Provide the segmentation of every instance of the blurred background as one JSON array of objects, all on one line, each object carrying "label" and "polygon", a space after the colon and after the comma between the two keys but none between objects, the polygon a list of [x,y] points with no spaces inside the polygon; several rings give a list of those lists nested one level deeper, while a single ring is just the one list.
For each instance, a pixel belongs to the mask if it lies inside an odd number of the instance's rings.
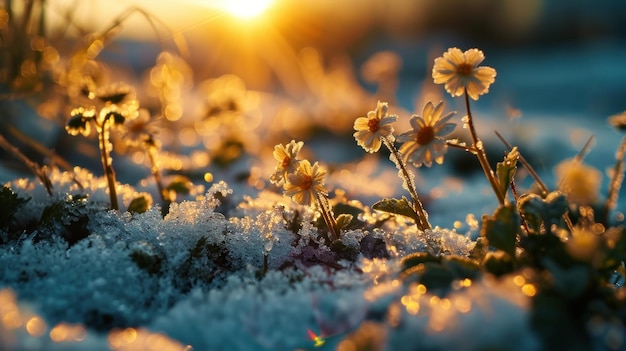
[{"label": "blurred background", "polygon": [[[429,72],[432,58],[451,46],[481,48],[489,59],[484,63],[498,67],[499,94],[506,95],[523,108],[534,106],[544,108],[550,101],[559,108],[612,114],[623,108],[617,82],[626,77],[623,61],[626,33],[626,3],[619,0],[530,0],[526,1],[506,0],[344,0],[339,3],[330,0],[184,0],[173,4],[169,1],[131,0],[40,0],[4,1],[16,10],[31,3],[41,4],[46,38],[72,40],[116,25],[115,44],[105,49],[103,58],[117,65],[126,64],[138,70],[153,64],[155,51],[171,48],[171,40],[182,35],[189,45],[186,59],[193,70],[195,80],[227,73],[237,74],[252,89],[284,89],[295,95],[303,83],[297,68],[297,56],[303,48],[315,48],[325,63],[346,55],[352,62],[356,78],[372,92],[374,82],[365,81],[358,68],[376,52],[390,50],[400,57],[398,77],[402,86],[415,87]],[[126,47],[123,41],[135,41]]]},{"label": "blurred background", "polygon": [[[305,156],[326,163],[331,172],[331,182],[357,196],[389,196],[401,189],[398,181],[377,166],[376,156],[365,155],[352,139],[353,120],[375,108],[377,100],[390,101],[392,112],[400,114],[397,131],[405,131],[409,115],[420,112],[426,99],[447,99],[451,110],[464,111],[460,101],[444,96],[442,86],[433,86],[430,74],[433,60],[451,47],[482,49],[487,57],[484,64],[496,68],[498,75],[489,92],[472,106],[482,115],[478,128],[499,129],[512,140],[523,144],[547,171],[559,156],[554,150],[573,155],[594,130],[600,151],[614,150],[620,138],[606,123],[606,117],[626,110],[626,2],[619,0],[283,0],[88,0],[4,0],[0,26],[0,134],[33,161],[68,169],[77,165],[101,174],[96,137],[69,136],[64,129],[82,76],[96,77],[101,84],[123,81],[136,89],[139,102],[159,125],[160,166],[168,176],[184,175],[196,183],[225,179],[259,191],[270,187],[267,179],[273,169],[272,146],[294,139],[305,140]],[[120,181],[151,188],[145,152],[130,147],[114,137],[114,165]],[[0,183],[28,174],[28,168],[6,148],[0,152]],[[468,174],[480,168],[451,156],[453,170]],[[526,121],[551,121],[542,128],[521,128]],[[578,134],[560,128],[579,122]],[[369,191],[362,188],[374,179],[380,182]],[[424,177],[441,175],[437,171],[427,170]],[[362,183],[347,174],[363,174]]]}]

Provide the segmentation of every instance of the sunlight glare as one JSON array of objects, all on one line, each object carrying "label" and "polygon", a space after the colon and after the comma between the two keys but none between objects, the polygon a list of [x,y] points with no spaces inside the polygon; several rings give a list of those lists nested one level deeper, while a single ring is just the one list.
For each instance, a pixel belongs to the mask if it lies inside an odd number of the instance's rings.
[{"label": "sunlight glare", "polygon": [[209,5],[209,6],[223,11],[240,19],[251,19],[259,16],[272,5],[274,0],[197,0],[200,2]]}]

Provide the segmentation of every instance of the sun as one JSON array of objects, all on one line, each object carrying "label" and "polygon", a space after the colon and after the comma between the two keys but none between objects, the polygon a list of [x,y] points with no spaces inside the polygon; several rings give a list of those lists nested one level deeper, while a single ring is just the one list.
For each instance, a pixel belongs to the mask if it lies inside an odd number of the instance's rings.
[{"label": "sun", "polygon": [[238,18],[246,20],[255,18],[259,16],[273,4],[274,0],[197,0],[197,2],[224,12]]}]

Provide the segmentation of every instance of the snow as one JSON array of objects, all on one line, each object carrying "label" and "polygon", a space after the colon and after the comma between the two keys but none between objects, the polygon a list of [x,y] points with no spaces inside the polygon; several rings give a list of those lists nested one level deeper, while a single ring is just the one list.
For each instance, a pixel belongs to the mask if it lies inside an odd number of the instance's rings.
[{"label": "snow", "polygon": [[[429,292],[417,293],[415,284],[399,282],[401,259],[413,253],[428,252],[434,255],[468,257],[475,244],[476,224],[468,208],[477,215],[493,210],[496,200],[483,190],[488,186],[482,175],[474,173],[461,182],[454,176],[439,177],[446,169],[434,169],[417,177],[418,188],[432,188],[428,205],[431,222],[451,224],[455,215],[461,223],[421,232],[401,218],[387,219],[380,228],[349,230],[343,233],[345,246],[357,248],[367,240],[383,240],[386,256],[338,260],[331,266],[328,261],[336,259],[313,223],[317,214],[272,191],[264,190],[254,196],[238,193],[223,181],[216,182],[203,194],[172,204],[164,218],[158,205],[143,213],[104,211],[108,200],[105,179],[78,167],[72,173],[53,170],[50,175],[56,192],[50,197],[36,179],[16,179],[6,184],[20,197],[30,199],[13,217],[18,224],[40,220],[46,208],[56,203],[64,203],[64,216],[33,232],[25,232],[18,240],[0,247],[0,343],[5,350],[134,350],[142,348],[148,350],[331,350],[348,345],[375,343],[389,350],[435,349],[475,350],[504,347],[510,350],[537,350],[540,344],[530,325],[529,298],[514,281],[515,276],[474,279],[469,286],[459,285],[445,297]],[[530,129],[538,139],[532,143],[520,142],[532,157],[556,143],[561,156],[575,151],[580,141],[567,139],[572,130],[584,129],[586,133],[603,132],[596,122],[571,127],[558,138],[550,138],[546,129],[534,129],[532,115],[518,125],[519,130]],[[85,236],[71,242],[53,234],[77,221],[82,216],[88,216]],[[602,138],[590,153],[592,164],[608,159],[618,139]],[[599,340],[623,331],[622,326],[601,321],[593,327]],[[125,207],[140,190],[126,183],[118,188]],[[385,217],[365,206],[359,219],[371,224]],[[44,332],[35,333],[27,328],[33,317],[45,322]],[[298,213],[303,222],[296,232],[285,225]],[[221,201],[240,198],[241,202],[222,213]],[[396,175],[391,161],[383,171],[369,169],[373,178],[385,172]],[[317,347],[307,331],[323,336],[324,344]],[[550,182],[554,178],[550,168],[540,172]],[[504,123],[487,117],[497,128]],[[55,336],[63,330],[66,339]],[[553,123],[537,117],[542,123]],[[557,160],[559,155],[546,155]],[[264,272],[265,254],[268,265]]]},{"label": "snow", "polygon": [[[292,211],[288,206],[278,206],[260,212],[261,203],[278,200],[249,199],[236,210],[242,216],[228,218],[214,209],[220,204],[214,194],[228,195],[233,191],[223,182],[217,183],[196,200],[172,204],[164,219],[158,206],[140,214],[96,210],[105,200],[106,181],[83,170],[76,170],[77,179],[92,193],[80,211],[92,213],[87,226],[89,235],[71,245],[57,236],[46,237],[42,231],[26,234],[16,243],[0,247],[0,287],[4,305],[19,312],[19,324],[6,323],[12,317],[5,306],[0,311],[0,342],[6,350],[90,350],[125,349],[120,343],[125,333],[135,335],[126,349],[134,349],[142,338],[159,337],[171,344],[166,350],[182,350],[190,344],[194,350],[282,350],[313,349],[314,343],[307,334],[309,329],[327,340],[320,350],[332,350],[366,320],[386,329],[385,310],[409,288],[398,285],[399,259],[407,254],[429,250],[445,255],[467,256],[474,242],[466,236],[438,227],[423,233],[401,221],[387,224],[390,230],[378,229],[371,233],[360,229],[345,232],[345,245],[357,248],[362,238],[369,235],[383,239],[391,255],[390,259],[360,257],[354,262],[339,260],[337,269],[314,263],[278,269],[308,248],[308,241],[318,241],[321,252],[326,252],[315,228],[304,225],[297,235],[284,227],[283,214]],[[512,338],[524,339],[524,343],[516,343],[520,350],[532,348],[532,332],[528,329],[527,300],[517,289],[507,290],[505,282],[477,282],[468,289],[454,292],[447,298],[453,302],[465,298],[471,305],[471,313],[451,312],[443,315],[437,312],[442,306],[426,306],[431,295],[420,296],[419,303],[433,311],[412,316],[403,311],[403,327],[387,331],[389,349],[400,350],[411,344],[447,348],[454,339],[474,336],[467,349],[503,344]],[[40,216],[44,207],[63,199],[59,196],[48,196],[35,181],[20,179],[8,184],[19,195],[32,197],[21,209],[18,220],[27,221]],[[78,340],[54,341],[52,331],[87,324]],[[79,195],[66,173],[53,173],[51,178],[56,189]],[[46,322],[45,332],[33,335],[26,330],[30,316],[37,316]],[[478,335],[476,323],[499,324],[504,333]],[[444,322],[447,333],[433,337],[426,326]],[[268,272],[261,274],[265,252],[269,258]],[[392,284],[396,288],[380,292],[380,286]],[[128,185],[121,192],[136,193]],[[414,326],[426,334],[416,334]],[[506,324],[497,319],[506,317]]]}]

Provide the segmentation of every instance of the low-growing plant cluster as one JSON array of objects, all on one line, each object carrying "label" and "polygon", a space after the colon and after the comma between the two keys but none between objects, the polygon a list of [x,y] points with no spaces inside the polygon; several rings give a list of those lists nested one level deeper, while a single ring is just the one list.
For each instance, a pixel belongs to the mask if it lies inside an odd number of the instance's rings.
[{"label": "low-growing plant cluster", "polygon": [[[14,289],[22,300],[42,301],[45,318],[52,324],[71,322],[105,334],[116,328],[138,328],[147,324],[170,329],[179,316],[170,311],[186,311],[198,324],[234,310],[246,334],[261,349],[322,349],[328,341],[340,350],[382,350],[449,349],[457,344],[460,349],[618,350],[626,346],[626,234],[617,204],[624,173],[625,138],[618,147],[606,196],[599,196],[598,171],[584,164],[586,149],[557,166],[558,184],[548,187],[526,159],[521,146],[512,145],[500,135],[503,157],[493,168],[469,103],[488,93],[497,71],[484,65],[482,50],[451,48],[434,60],[431,78],[453,97],[462,97],[466,112],[456,123],[457,111],[448,112],[444,101],[426,102],[420,114],[408,118],[410,129],[397,134],[394,125],[402,117],[391,113],[389,102],[378,101],[374,109],[353,120],[353,138],[368,154],[388,154],[408,195],[366,204],[327,184],[328,169],[323,160],[309,161],[304,142],[293,140],[273,147],[274,172],[265,176],[271,186],[238,202],[226,182],[213,180],[209,171],[202,178],[213,185],[206,191],[186,173],[163,175],[163,162],[169,161],[168,170],[175,171],[180,160],[163,150],[159,135],[164,123],[175,124],[182,116],[174,98],[183,88],[187,69],[178,55],[162,52],[150,75],[158,106],[141,107],[136,89],[124,83],[105,84],[100,63],[95,58],[113,33],[106,31],[94,37],[71,57],[64,70],[51,70],[56,57],[41,35],[35,49],[44,56],[24,59],[37,67],[30,76],[12,76],[3,71],[2,82],[20,90],[30,90],[40,74],[51,74],[70,106],[63,127],[72,136],[96,137],[103,178],[79,167],[41,166],[0,135],[0,146],[25,164],[38,180],[12,180],[0,188],[0,288]],[[478,237],[472,238],[432,224],[415,178],[417,168],[441,165],[450,151],[475,156],[498,203],[494,212],[482,215]],[[194,130],[223,139],[210,145],[215,167],[231,164],[247,146],[235,132],[245,124],[241,121],[246,92],[236,77],[224,77],[226,89],[209,94],[205,117]],[[310,340],[300,343],[245,318],[265,308],[218,291],[230,287],[237,292],[268,288],[257,295],[280,306],[280,296],[298,305],[313,300],[299,327],[282,320],[285,330],[302,329]],[[128,151],[146,163],[158,199],[155,203],[149,191],[118,182],[113,165]],[[0,306],[0,343],[13,347],[7,332],[23,327]],[[523,190],[516,185],[516,174],[522,169],[534,178],[533,186]],[[498,337],[482,336],[476,323],[494,323]],[[618,130],[626,130],[626,113],[609,119]],[[194,349],[223,349],[195,335],[201,342]],[[196,311],[185,298],[203,300]],[[454,130],[461,123],[467,137]],[[333,294],[339,291],[342,298],[332,302]],[[324,311],[323,302],[338,311]],[[330,315],[322,323],[321,310]],[[14,29],[5,23],[4,32]],[[48,293],[43,288],[59,287]]]}]

